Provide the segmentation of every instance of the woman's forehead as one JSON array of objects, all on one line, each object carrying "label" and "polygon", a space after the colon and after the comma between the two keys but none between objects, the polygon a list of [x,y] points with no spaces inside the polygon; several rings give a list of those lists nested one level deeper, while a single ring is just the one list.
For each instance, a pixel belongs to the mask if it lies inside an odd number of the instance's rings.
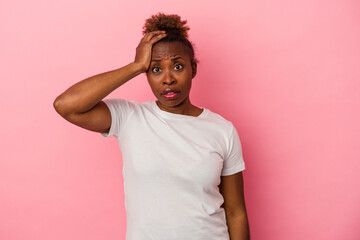
[{"label": "woman's forehead", "polygon": [[153,46],[152,53],[152,59],[172,59],[178,57],[185,58],[183,59],[189,58],[189,56],[188,52],[183,44],[179,42],[161,42]]}]

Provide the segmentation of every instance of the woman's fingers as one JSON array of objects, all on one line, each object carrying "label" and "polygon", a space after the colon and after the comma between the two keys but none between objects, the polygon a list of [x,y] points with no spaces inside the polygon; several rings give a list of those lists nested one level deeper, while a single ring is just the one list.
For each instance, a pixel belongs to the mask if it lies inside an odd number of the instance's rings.
[{"label": "woman's fingers", "polygon": [[163,34],[166,32],[164,31],[154,31],[152,32],[146,33],[144,37],[143,36],[143,40],[148,41],[149,41],[155,36],[159,36],[157,35]]},{"label": "woman's fingers", "polygon": [[166,36],[166,35],[165,31],[155,31],[145,34],[145,35],[141,40],[139,44],[136,49],[135,61],[134,62],[141,64],[141,65],[145,71],[147,70],[150,64],[151,60],[151,53],[153,44],[155,43]]},{"label": "woman's fingers", "polygon": [[161,39],[167,36],[166,33],[162,33],[157,35],[156,35],[150,40],[151,44],[153,44],[160,40]]}]

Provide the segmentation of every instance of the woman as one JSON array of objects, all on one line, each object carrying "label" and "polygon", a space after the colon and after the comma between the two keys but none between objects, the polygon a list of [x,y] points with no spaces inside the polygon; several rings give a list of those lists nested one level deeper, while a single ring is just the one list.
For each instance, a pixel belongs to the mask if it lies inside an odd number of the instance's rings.
[{"label": "woman", "polygon": [[[115,136],[121,149],[123,160],[123,170],[125,197],[125,205],[127,212],[127,240],[163,239],[240,240],[249,239],[249,231],[243,191],[243,181],[242,172],[245,168],[238,134],[232,123],[207,109],[195,106],[191,102],[189,96],[192,80],[196,76],[197,64],[192,44],[187,38],[188,25],[177,15],[167,15],[160,13],[146,20],[143,37],[136,50],[135,60],[124,67],[90,77],[72,86],[56,98],[54,106],[58,113],[73,124],[92,131],[100,132],[104,137]],[[157,101],[138,102],[121,99],[103,99],[113,91],[144,71]]]}]

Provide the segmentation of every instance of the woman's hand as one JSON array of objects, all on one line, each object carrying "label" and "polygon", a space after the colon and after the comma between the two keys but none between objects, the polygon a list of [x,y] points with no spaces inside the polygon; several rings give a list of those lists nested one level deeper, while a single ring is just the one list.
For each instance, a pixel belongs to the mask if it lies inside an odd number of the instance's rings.
[{"label": "woman's hand", "polygon": [[134,63],[139,64],[142,68],[144,72],[146,72],[150,66],[151,60],[152,49],[153,45],[161,39],[165,37],[166,37],[166,35],[165,31],[152,31],[154,32],[147,33],[144,35],[136,49],[136,54]]}]

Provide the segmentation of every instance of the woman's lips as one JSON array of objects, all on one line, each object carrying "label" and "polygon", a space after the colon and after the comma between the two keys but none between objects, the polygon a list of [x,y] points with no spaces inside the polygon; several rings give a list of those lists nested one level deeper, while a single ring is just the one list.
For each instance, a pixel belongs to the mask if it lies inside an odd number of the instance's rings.
[{"label": "woman's lips", "polygon": [[177,97],[179,94],[179,92],[168,92],[161,95],[164,97],[164,98],[169,100],[177,98]]}]

